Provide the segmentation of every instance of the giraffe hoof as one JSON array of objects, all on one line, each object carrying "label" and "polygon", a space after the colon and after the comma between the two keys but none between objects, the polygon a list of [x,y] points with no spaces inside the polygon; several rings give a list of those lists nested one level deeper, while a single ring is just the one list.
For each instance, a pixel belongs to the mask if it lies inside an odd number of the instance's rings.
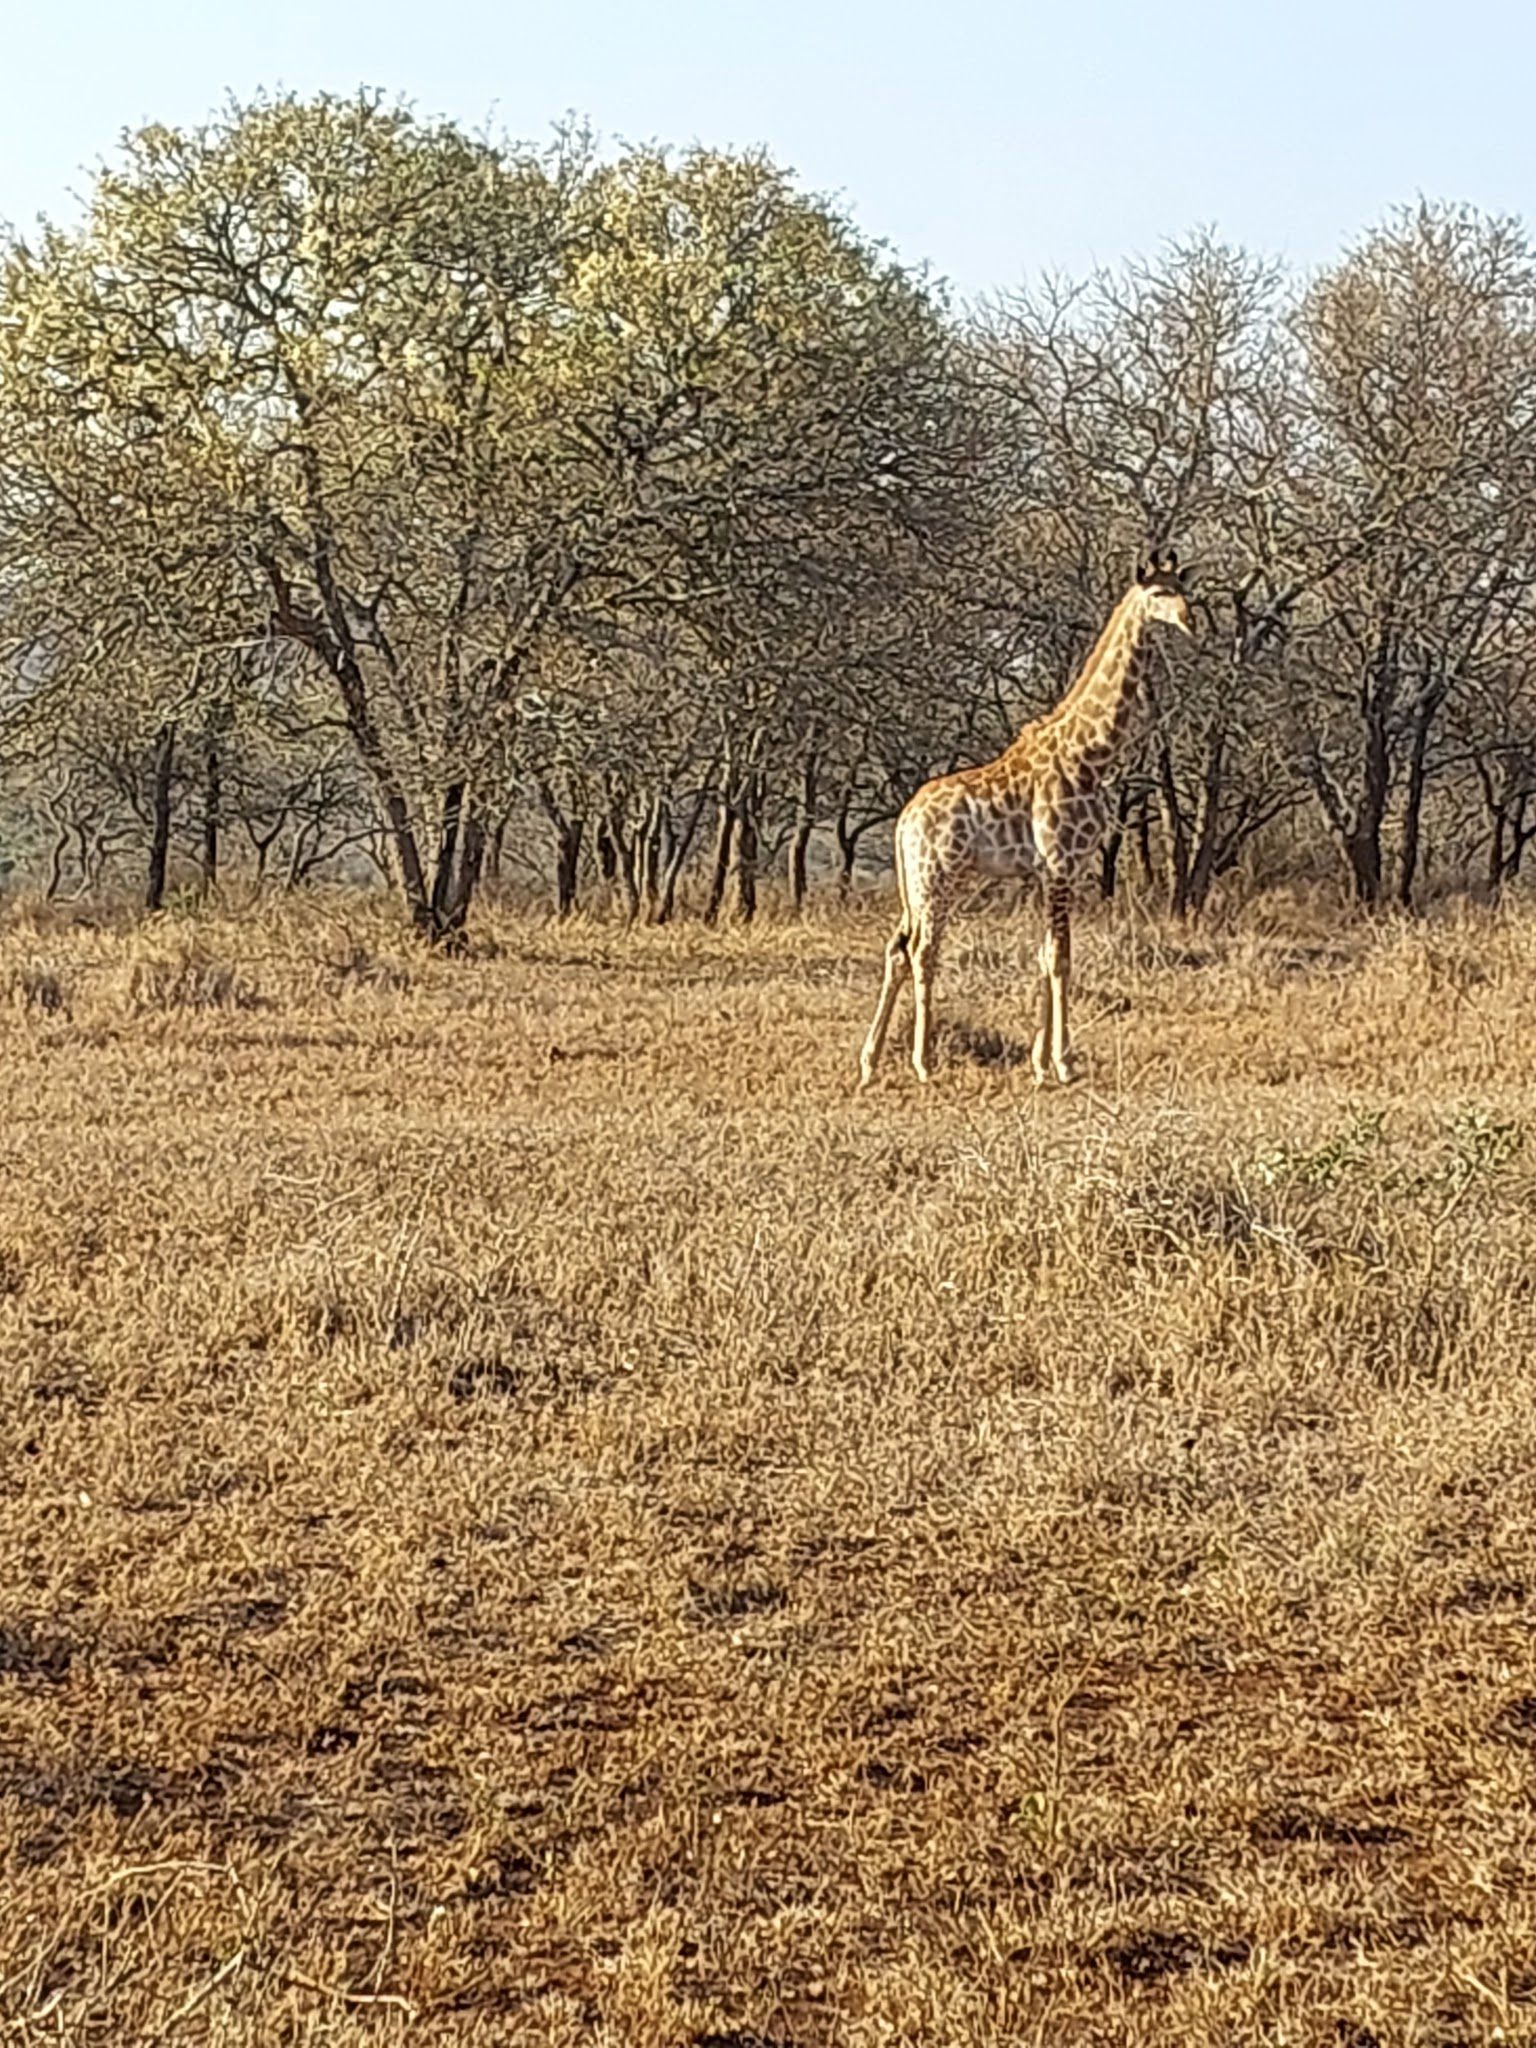
[{"label": "giraffe hoof", "polygon": [[1061,1085],[1072,1085],[1082,1080],[1084,1069],[1075,1059],[1058,1063],[1055,1076]]}]

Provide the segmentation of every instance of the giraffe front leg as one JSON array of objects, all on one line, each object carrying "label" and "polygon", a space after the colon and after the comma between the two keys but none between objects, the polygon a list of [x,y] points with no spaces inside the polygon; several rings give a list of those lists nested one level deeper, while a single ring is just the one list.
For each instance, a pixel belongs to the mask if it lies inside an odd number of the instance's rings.
[{"label": "giraffe front leg", "polygon": [[1057,1078],[1064,1084],[1078,1079],[1081,1070],[1070,1043],[1069,1004],[1071,974],[1070,885],[1062,881],[1052,881],[1047,892],[1048,928],[1042,956],[1047,971],[1051,1012],[1050,1057]]},{"label": "giraffe front leg", "polygon": [[1043,942],[1037,953],[1038,983],[1037,1027],[1032,1046],[1032,1067],[1036,1086],[1044,1086],[1051,1077],[1054,1008],[1048,944]]}]

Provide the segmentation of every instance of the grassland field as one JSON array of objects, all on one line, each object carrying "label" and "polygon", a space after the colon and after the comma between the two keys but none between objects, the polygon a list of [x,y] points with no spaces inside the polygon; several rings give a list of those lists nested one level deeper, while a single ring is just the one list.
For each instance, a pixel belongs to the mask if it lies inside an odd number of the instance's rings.
[{"label": "grassland field", "polygon": [[706,932],[486,912],[467,960],[416,951],[389,905],[350,900],[134,922],[11,905],[0,925],[0,2033],[19,2043],[406,2043],[553,2048],[1142,2048],[1169,2043],[1425,2048],[1536,2038],[1536,908],[1356,922],[1292,893],[1191,932],[1115,909],[1080,927],[1075,1017],[1086,1082],[1037,1092],[1029,1073],[1034,923],[994,909],[956,926],[941,985],[940,1076],[923,1091],[902,1058],[903,1007],[877,1087],[853,1089],[890,903]]}]

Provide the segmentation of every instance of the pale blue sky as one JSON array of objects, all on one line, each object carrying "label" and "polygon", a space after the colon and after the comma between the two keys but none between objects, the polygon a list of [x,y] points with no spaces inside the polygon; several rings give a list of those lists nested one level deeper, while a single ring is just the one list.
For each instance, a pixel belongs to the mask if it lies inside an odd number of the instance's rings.
[{"label": "pale blue sky", "polygon": [[766,145],[815,189],[839,195],[865,229],[951,280],[961,296],[1012,285],[1045,266],[1075,270],[1145,251],[1199,224],[1308,268],[1418,192],[1520,213],[1536,204],[1536,31],[1531,10],[1476,0],[1437,9],[1317,0],[1202,0],[1171,10],[1113,0],[968,0],[902,5],[899,0],[778,0],[771,5],[692,0],[374,0],[365,8],[321,0],[56,0],[7,9],[0,103],[0,217],[27,231],[39,213],[67,219],[122,128],[150,119],[195,122],[232,90],[385,87],[429,112],[539,140],[565,111],[579,111],[610,138]]}]

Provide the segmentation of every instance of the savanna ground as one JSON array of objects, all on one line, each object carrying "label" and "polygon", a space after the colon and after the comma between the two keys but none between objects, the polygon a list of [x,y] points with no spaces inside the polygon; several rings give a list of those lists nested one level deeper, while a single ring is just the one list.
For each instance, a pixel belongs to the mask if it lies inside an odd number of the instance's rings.
[{"label": "savanna ground", "polygon": [[893,1045],[875,1091],[849,1088],[878,977],[886,901],[864,911],[713,935],[488,917],[469,961],[425,959],[367,905],[114,928],[12,911],[0,932],[0,2019],[16,2041],[598,2043],[620,2048],[999,2048],[1002,2043],[1536,2043],[1536,1140],[1536,915],[1474,912],[1372,927],[1260,900],[1230,929],[1179,936],[1125,914],[1082,930],[1077,1018],[1088,1083],[1037,1095],[1026,1062],[1032,922],[975,917],[950,946],[941,1079],[922,1093]]}]

